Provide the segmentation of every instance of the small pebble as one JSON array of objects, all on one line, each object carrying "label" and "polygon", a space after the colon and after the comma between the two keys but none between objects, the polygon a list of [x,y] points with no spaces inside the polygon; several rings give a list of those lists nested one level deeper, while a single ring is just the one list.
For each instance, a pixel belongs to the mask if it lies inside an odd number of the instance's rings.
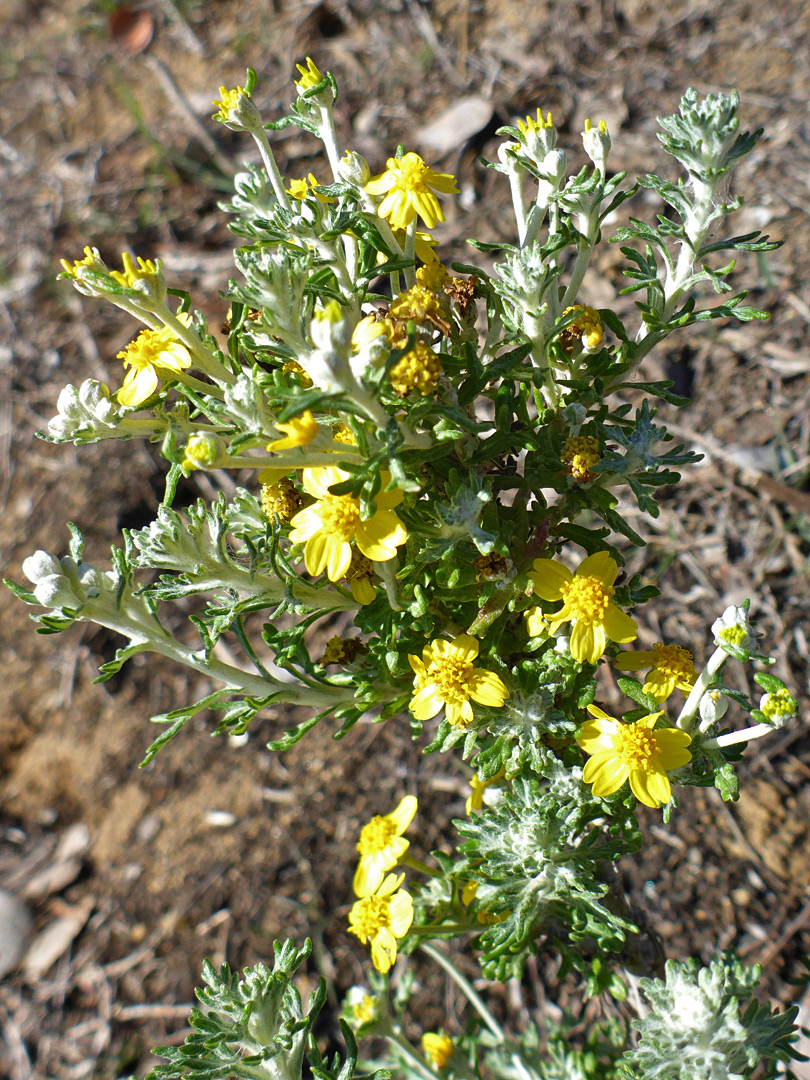
[{"label": "small pebble", "polygon": [[10,893],[0,889],[0,979],[15,968],[25,951],[32,928],[32,920],[27,906]]},{"label": "small pebble", "polygon": [[233,826],[237,821],[237,817],[233,814],[229,812],[220,810],[210,810],[205,815],[204,820],[208,825],[219,828],[227,828]]},{"label": "small pebble", "polygon": [[136,834],[139,841],[147,843],[156,837],[162,826],[162,821],[157,815],[151,814],[147,814],[139,823],[137,827]]}]

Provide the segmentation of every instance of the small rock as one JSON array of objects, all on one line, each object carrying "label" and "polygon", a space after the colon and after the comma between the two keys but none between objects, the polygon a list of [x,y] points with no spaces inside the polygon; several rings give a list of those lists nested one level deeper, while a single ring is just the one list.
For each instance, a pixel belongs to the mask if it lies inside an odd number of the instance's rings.
[{"label": "small rock", "polygon": [[136,835],[140,842],[147,843],[156,837],[162,826],[162,821],[156,814],[148,814],[142,818],[137,827]]},{"label": "small rock", "polygon": [[420,130],[418,138],[422,145],[440,155],[460,146],[486,127],[492,118],[493,112],[492,102],[471,94],[455,102],[428,125]]},{"label": "small rock", "polygon": [[32,928],[32,920],[27,906],[10,893],[0,889],[0,979],[15,968],[25,951]]},{"label": "small rock", "polygon": [[210,810],[205,815],[205,822],[212,827],[223,828],[232,827],[237,821],[237,817],[233,814],[229,812],[220,810]]}]

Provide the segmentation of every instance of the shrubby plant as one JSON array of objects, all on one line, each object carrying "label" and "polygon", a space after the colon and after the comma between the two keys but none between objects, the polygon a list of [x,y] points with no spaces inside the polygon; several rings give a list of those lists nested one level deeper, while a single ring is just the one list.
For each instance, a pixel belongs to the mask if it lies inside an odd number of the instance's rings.
[{"label": "shrubby plant", "polygon": [[[611,888],[610,867],[642,845],[639,817],[661,810],[665,824],[692,787],[716,786],[727,801],[738,796],[736,765],[746,744],[793,720],[797,702],[776,676],[744,603],[717,614],[707,664],[694,665],[706,642],[663,642],[638,650],[639,613],[658,591],[624,569],[628,553],[645,542],[628,521],[628,509],[656,517],[658,491],[697,459],[657,419],[657,401],[684,405],[668,383],[644,381],[638,367],[651,350],[680,329],[706,320],[766,318],[731,287],[728,251],[767,251],[777,245],[756,233],[726,236],[725,221],[741,203],[727,197],[729,173],[760,136],[739,129],[737,96],[684,94],[678,114],[661,119],[660,143],[684,170],[678,181],[608,172],[611,138],[604,123],[586,123],[581,142],[590,164],[572,175],[549,113],[504,128],[495,168],[509,183],[516,222],[515,243],[471,243],[471,262],[441,265],[432,234],[457,186],[401,146],[377,176],[353,150],[340,154],[333,124],[336,81],[306,60],[289,115],[265,124],[253,99],[254,72],[236,89],[221,88],[215,120],[254,138],[263,164],[238,174],[228,211],[239,238],[228,323],[220,335],[154,261],[126,254],[114,270],[90,247],[62,273],[84,296],[107,299],[143,326],[122,353],[123,381],[116,391],[92,379],[62,390],[45,439],[76,443],[138,438],[158,442],[169,465],[165,496],[150,526],[125,532],[106,571],[83,562],[81,532],[73,525],[68,556],[36,552],[23,565],[31,587],[12,586],[48,634],[87,619],[122,634],[127,643],[100,672],[106,680],[136,653],[158,652],[211,677],[213,692],[162,716],[145,764],[202,709],[221,713],[216,733],[241,733],[270,703],[304,706],[311,714],[269,745],[283,751],[323,720],[340,740],[362,717],[409,726],[428,752],[454,753],[470,765],[472,782],[466,817],[455,822],[428,863],[409,854],[419,808],[409,792],[361,829],[348,929],[370,953],[368,985],[351,989],[344,1004],[345,1058],[323,1059],[310,1028],[325,998],[322,986],[304,1007],[291,980],[310,948],[277,943],[275,965],[236,973],[207,965],[187,1044],[158,1051],[168,1060],[152,1076],[300,1078],[305,1067],[322,1080],[349,1080],[357,1063],[356,1036],[382,1036],[389,1050],[369,1066],[413,1078],[723,1078],[771,1075],[794,1055],[795,1009],[776,1014],[753,997],[759,973],[730,956],[668,964],[663,980],[631,958],[637,928]],[[476,955],[484,980],[517,978],[541,944],[581,980],[582,993],[638,1001],[589,1029],[568,1013],[545,1030],[506,1031],[453,962],[448,940]],[[420,1047],[406,1040],[403,1021],[411,990],[407,956],[418,948],[450,975],[472,1006],[463,1036],[425,1031]],[[637,319],[582,303],[581,289],[594,249],[603,242],[621,243]],[[265,132],[294,125],[322,141],[331,176],[283,179]],[[179,509],[172,505],[181,475],[224,469],[253,477],[233,495]],[[607,238],[613,214],[643,186],[664,204],[654,224],[632,217]],[[193,644],[169,630],[162,609],[197,596]],[[754,665],[763,696],[757,703],[724,682],[726,664]],[[610,715],[599,703],[599,668],[613,667],[626,702]],[[320,625],[335,613],[350,613],[356,631],[318,646]],[[216,646],[224,634],[241,662],[224,661]]]}]

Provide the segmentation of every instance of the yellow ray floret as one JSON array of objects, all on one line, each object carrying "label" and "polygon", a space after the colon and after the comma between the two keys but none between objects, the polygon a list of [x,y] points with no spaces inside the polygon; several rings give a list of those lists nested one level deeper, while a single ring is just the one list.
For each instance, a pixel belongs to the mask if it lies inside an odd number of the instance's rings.
[{"label": "yellow ray floret", "polygon": [[409,707],[418,721],[430,720],[443,709],[450,724],[465,728],[474,718],[470,699],[486,706],[501,707],[511,693],[497,674],[474,666],[474,660],[478,656],[479,646],[477,639],[468,634],[460,634],[452,641],[436,639],[424,648],[422,658],[410,654],[408,658],[415,675],[414,685],[415,691]]},{"label": "yellow ray floret", "polygon": [[[375,499],[377,510],[371,518],[362,520],[360,500],[350,495],[334,495],[329,489],[349,479],[349,474],[335,467],[306,468],[302,475],[303,489],[317,501],[300,511],[292,520],[291,542],[305,544],[304,558],[307,571],[314,576],[326,570],[330,581],[337,581],[348,572],[352,559],[352,543],[356,544],[362,554],[372,561],[383,562],[396,558],[396,548],[406,542],[408,532],[392,510],[404,497],[399,489],[379,492]],[[383,486],[388,483],[390,476],[385,471],[381,475]]]},{"label": "yellow ray floret", "polygon": [[388,972],[395,962],[397,954],[397,939],[405,936],[413,921],[413,902],[409,894],[400,888],[405,875],[388,874],[374,893],[355,902],[349,913],[349,929],[365,944],[370,943],[372,960],[376,969],[383,973]]},{"label": "yellow ray floret", "polygon": [[361,898],[376,892],[388,871],[393,869],[408,849],[410,843],[402,835],[410,824],[418,808],[417,798],[409,795],[404,797],[393,811],[385,816],[376,815],[362,828],[357,846],[360,858],[353,882],[354,893]]},{"label": "yellow ray floret", "polygon": [[275,440],[268,444],[266,448],[270,453],[292,448],[308,446],[318,434],[319,426],[310,410],[305,410],[302,414],[294,417],[287,423],[276,422],[274,426],[285,434],[284,438]]},{"label": "yellow ray floret", "polygon": [[583,725],[576,741],[589,758],[583,771],[583,781],[593,785],[593,794],[598,797],[605,797],[617,792],[627,779],[633,793],[640,802],[653,808],[669,802],[672,793],[668,772],[688,764],[691,759],[690,751],[691,735],[679,729],[653,730],[661,712],[650,714],[633,723],[626,724],[611,717],[596,705],[590,705],[588,710],[594,718]]},{"label": "yellow ray floret", "polygon": [[377,211],[394,229],[403,229],[408,227],[418,215],[430,230],[446,219],[435,193],[452,194],[459,193],[453,175],[434,172],[417,153],[411,152],[400,158],[389,158],[386,163],[386,170],[368,182],[365,189],[369,194],[385,196]]},{"label": "yellow ray floret", "polygon": [[536,595],[547,602],[563,600],[563,606],[558,612],[547,616],[549,633],[554,634],[564,622],[571,622],[570,653],[579,662],[596,663],[604,653],[608,639],[622,644],[636,639],[638,628],[635,620],[617,607],[612,601],[618,568],[617,563],[606,552],[602,551],[583,559],[575,574],[563,564],[554,560],[542,559],[535,560],[530,575]]}]

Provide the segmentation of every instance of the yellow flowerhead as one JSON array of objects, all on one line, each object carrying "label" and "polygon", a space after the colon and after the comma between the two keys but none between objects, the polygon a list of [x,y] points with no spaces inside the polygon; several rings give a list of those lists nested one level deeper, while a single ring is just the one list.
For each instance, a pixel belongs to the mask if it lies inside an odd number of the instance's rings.
[{"label": "yellow flowerhead", "polygon": [[568,437],[564,442],[560,460],[566,467],[571,476],[580,484],[594,479],[593,467],[601,461],[602,456],[597,438],[589,435],[581,435],[574,437]]},{"label": "yellow flowerhead", "polygon": [[536,120],[532,117],[527,115],[525,121],[521,120],[517,120],[517,126],[519,130],[524,137],[529,134],[533,135],[539,130],[550,130],[554,128],[551,111],[547,112],[547,119],[543,118],[542,112],[538,107]]},{"label": "yellow flowerhead", "polygon": [[[289,522],[296,513],[301,509],[302,499],[292,482],[287,478],[283,476],[279,479],[262,484],[260,501],[263,514],[272,522],[277,516],[281,524]],[[266,470],[272,474],[276,470]],[[262,479],[261,473],[258,479]]]},{"label": "yellow flowerhead", "polygon": [[617,607],[611,600],[618,569],[617,563],[603,550],[585,558],[574,575],[565,565],[554,560],[542,559],[535,560],[530,575],[536,595],[547,601],[563,601],[563,606],[558,612],[547,616],[549,633],[555,634],[562,623],[571,622],[570,653],[579,662],[596,663],[603,654],[608,640],[623,643],[636,640],[638,627],[635,620]]},{"label": "yellow flowerhead", "polygon": [[344,1000],[342,1012],[344,1016],[352,1028],[356,1030],[366,1027],[374,1022],[378,1018],[380,1010],[378,998],[369,994],[365,987],[353,986],[348,992]]},{"label": "yellow flowerhead", "polygon": [[124,252],[122,256],[123,271],[110,271],[110,277],[126,288],[137,289],[141,282],[152,284],[162,280],[162,273],[159,262],[154,262],[137,257],[137,266],[129,252]]},{"label": "yellow flowerhead", "polygon": [[[484,925],[491,925],[501,923],[505,921],[509,918],[509,912],[493,913],[487,908],[482,908],[477,913],[477,921]],[[462,888],[461,897],[463,904],[468,907],[477,898],[478,886],[478,881],[469,881],[464,883]]]},{"label": "yellow flowerhead", "polygon": [[245,95],[246,93],[243,87],[239,86],[230,90],[222,85],[219,87],[220,99],[213,99],[212,104],[217,107],[217,113],[215,113],[213,118],[222,121],[229,119],[230,114],[237,109],[240,95]]},{"label": "yellow flowerhead", "polygon": [[[292,520],[290,538],[293,543],[305,543],[304,559],[307,571],[314,576],[326,570],[330,581],[337,581],[347,573],[351,565],[353,541],[367,558],[380,563],[396,558],[396,548],[407,541],[407,531],[392,510],[403,498],[401,490],[381,491],[376,497],[377,512],[366,521],[361,518],[360,500],[350,495],[337,495],[330,493],[329,488],[348,480],[350,475],[334,466],[303,469],[302,480],[304,490],[317,501],[300,511]],[[384,471],[381,475],[383,486],[389,481],[389,474]]]},{"label": "yellow flowerhead", "polygon": [[332,437],[333,441],[346,445],[357,446],[357,441],[351,429],[345,423],[340,423],[338,427],[334,428],[332,432]]},{"label": "yellow flowerhead", "polygon": [[422,1050],[429,1062],[436,1068],[440,1070],[444,1069],[452,1056],[454,1048],[453,1041],[441,1030],[439,1033],[430,1032],[423,1034],[421,1041]]},{"label": "yellow flowerhead", "polygon": [[677,645],[666,646],[660,642],[656,642],[651,651],[621,653],[615,660],[615,666],[621,671],[636,671],[651,668],[643,687],[644,691],[653,695],[659,703],[667,699],[676,687],[686,693],[692,691],[697,675],[694,665],[692,653]]},{"label": "yellow flowerhead", "polygon": [[84,258],[71,263],[64,259],[60,260],[64,273],[71,278],[75,280],[80,277],[82,269],[88,269],[106,273],[107,269],[97,249],[85,245],[84,250]]},{"label": "yellow flowerhead", "polygon": [[[114,396],[120,404],[130,407],[138,406],[157,391],[160,379],[170,378],[192,366],[192,358],[186,347],[178,341],[170,329],[164,327],[156,330],[144,328],[117,356],[128,370],[122,386]],[[179,313],[177,317],[187,327],[191,324],[191,317],[186,313]]]},{"label": "yellow flowerhead", "polygon": [[606,797],[616,792],[629,779],[631,790],[640,802],[653,808],[669,802],[672,793],[668,772],[686,765],[692,756],[687,748],[691,742],[691,735],[679,729],[653,730],[661,712],[648,715],[633,723],[626,724],[609,716],[598,706],[590,705],[588,710],[594,718],[583,725],[576,741],[589,758],[584,767],[583,781],[593,784],[593,794],[598,797]]},{"label": "yellow flowerhead", "polygon": [[290,421],[285,423],[277,422],[274,426],[285,434],[284,438],[275,440],[268,444],[266,448],[270,453],[292,448],[308,446],[318,434],[319,426],[310,410],[305,410],[301,415],[293,417]]},{"label": "yellow flowerhead", "polygon": [[[417,231],[415,241],[414,255],[425,264],[431,264],[438,261],[437,257],[433,249],[438,245],[438,241],[429,233],[422,231]],[[393,235],[398,244],[404,249],[406,241],[406,231],[402,229],[392,229]],[[380,252],[383,263],[387,258]]]},{"label": "yellow flowerhead", "polygon": [[385,196],[376,213],[396,229],[406,229],[418,215],[429,229],[446,220],[434,190],[446,194],[459,193],[453,175],[434,172],[417,153],[411,152],[400,158],[389,158],[386,163],[386,171],[370,180],[364,188],[369,194]]},{"label": "yellow flowerhead", "polygon": [[228,455],[226,442],[214,432],[198,432],[192,434],[189,438],[184,449],[184,457],[181,466],[186,470],[191,471],[199,469],[210,470],[221,466],[227,462]]},{"label": "yellow flowerhead", "polygon": [[564,309],[563,316],[568,315],[576,311],[582,312],[574,321],[561,332],[559,340],[562,349],[570,356],[585,350],[592,353],[601,345],[603,338],[603,329],[601,317],[593,307],[585,305],[574,305]]},{"label": "yellow flowerhead", "polygon": [[282,374],[293,373],[297,375],[301,386],[305,389],[310,388],[313,384],[312,380],[298,361],[292,360],[285,363],[282,367]]},{"label": "yellow flowerhead", "polygon": [[389,376],[392,387],[397,395],[405,397],[415,390],[422,396],[428,396],[436,391],[442,371],[441,359],[425,342],[418,341],[407,354],[390,369]]},{"label": "yellow flowerhead", "polygon": [[354,352],[358,353],[372,345],[379,338],[387,335],[392,328],[390,322],[384,319],[379,319],[374,315],[365,315],[356,325],[352,333],[351,344]]},{"label": "yellow flowerhead", "polygon": [[365,944],[370,942],[372,961],[376,969],[382,973],[387,973],[395,962],[397,953],[397,939],[405,936],[413,921],[413,902],[409,894],[400,888],[405,875],[388,874],[374,893],[355,902],[349,913],[349,929]]},{"label": "yellow flowerhead", "polygon": [[408,849],[410,843],[402,835],[410,824],[418,808],[417,798],[407,795],[392,812],[384,816],[376,815],[362,828],[357,846],[360,858],[353,882],[354,893],[361,898],[376,892],[388,871],[393,869]]},{"label": "yellow flowerhead", "polygon": [[323,75],[310,57],[306,57],[305,65],[297,64],[295,65],[301,77],[295,84],[301,92],[303,92],[319,84],[323,79]]},{"label": "yellow flowerhead", "polygon": [[355,602],[362,606],[368,605],[374,601],[377,591],[371,580],[373,569],[371,561],[355,549],[352,553],[352,559],[350,567],[345,576]]},{"label": "yellow flowerhead", "polygon": [[502,707],[510,693],[498,674],[473,666],[479,651],[479,642],[469,634],[460,634],[452,642],[442,639],[436,639],[424,648],[422,659],[410,654],[408,658],[415,675],[415,692],[409,707],[417,720],[424,721],[432,718],[443,709],[450,724],[463,728],[473,720],[474,715],[470,700],[492,707]]},{"label": "yellow flowerhead", "polygon": [[330,204],[335,202],[334,197],[327,196],[312,190],[320,184],[314,175],[311,171],[306,178],[298,179],[293,179],[290,183],[290,187],[286,189],[288,194],[293,198],[299,201],[305,200],[311,191],[314,194],[317,201],[323,204]]},{"label": "yellow flowerhead", "polygon": [[389,312],[392,317],[403,319],[409,319],[422,324],[433,322],[438,318],[442,317],[441,305],[435,293],[427,287],[417,285],[401,293],[391,301]]}]

